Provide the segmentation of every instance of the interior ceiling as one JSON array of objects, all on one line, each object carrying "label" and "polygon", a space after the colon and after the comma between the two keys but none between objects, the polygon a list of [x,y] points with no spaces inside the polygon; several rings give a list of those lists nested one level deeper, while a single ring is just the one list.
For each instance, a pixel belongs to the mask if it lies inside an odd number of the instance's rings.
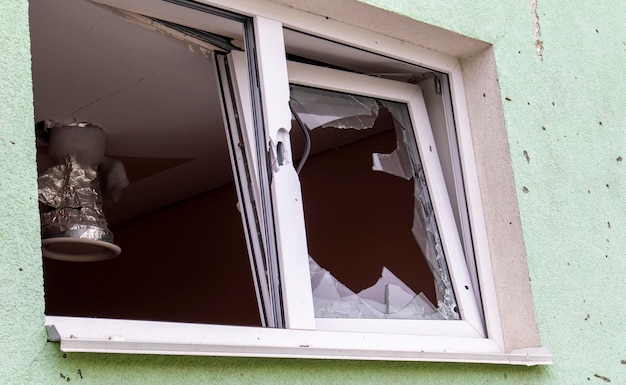
[{"label": "interior ceiling", "polygon": [[[107,155],[123,160],[132,184],[123,191],[122,200],[106,211],[109,222],[117,222],[194,195],[223,184],[232,179],[212,57],[192,46],[134,24],[104,8],[82,0],[45,1],[31,0],[30,9],[36,122],[48,119],[60,121],[74,120],[91,122],[104,128],[107,136]],[[41,167],[48,165],[42,160]]]},{"label": "interior ceiling", "polygon": [[[107,136],[107,155],[122,160],[132,183],[123,193],[120,201],[106,212],[109,222],[115,223],[198,194],[228,182],[232,180],[212,54],[196,46],[134,24],[108,9],[84,0],[30,0],[31,41],[35,106],[35,120],[86,121],[103,127]],[[426,71],[417,67],[393,61],[293,31],[286,31],[285,39],[288,52],[361,72],[385,73],[406,78]],[[184,9],[162,1],[151,16],[241,39],[240,26],[232,20],[217,20],[215,16]],[[138,12],[143,0],[131,3],[119,1],[121,7]],[[40,172],[49,165],[45,158],[45,145],[40,144]],[[326,147],[333,147],[330,137]]]}]

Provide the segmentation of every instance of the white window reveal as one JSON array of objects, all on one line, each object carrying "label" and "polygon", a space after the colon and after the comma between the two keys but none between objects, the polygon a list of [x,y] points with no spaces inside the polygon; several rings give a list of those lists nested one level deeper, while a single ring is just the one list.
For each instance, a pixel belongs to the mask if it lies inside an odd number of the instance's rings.
[{"label": "white window reveal", "polygon": [[[46,321],[50,340],[61,342],[62,351],[245,356],[486,362],[534,365],[551,362],[550,353],[540,347],[510,352],[504,350],[488,252],[481,242],[484,236],[480,198],[473,193],[477,178],[467,140],[460,72],[456,59],[381,37],[368,42],[368,33],[272,3],[170,0],[166,1],[75,0],[54,11],[43,1],[32,1],[30,17],[41,17],[42,34],[33,22],[33,49],[36,119],[85,120],[102,126],[109,137],[108,155],[125,163],[131,182],[119,203],[106,214],[123,252],[118,258],[95,265],[46,261]],[[58,47],[68,59],[67,71],[48,65],[49,47]],[[53,92],[55,78],[74,91],[61,98]],[[70,66],[78,52],[86,57],[80,74]],[[75,10],[84,17],[65,18]],[[164,229],[158,237],[147,229]]]}]

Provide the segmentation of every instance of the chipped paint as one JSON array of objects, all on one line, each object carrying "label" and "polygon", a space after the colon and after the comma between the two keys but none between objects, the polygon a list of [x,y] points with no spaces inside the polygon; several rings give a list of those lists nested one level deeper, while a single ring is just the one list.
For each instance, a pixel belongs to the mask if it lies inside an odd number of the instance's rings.
[{"label": "chipped paint", "polygon": [[534,36],[536,49],[536,53],[542,62],[543,60],[543,42],[541,39],[541,31],[539,22],[539,18],[537,10],[537,0],[532,0],[530,1],[532,12],[533,20]]},{"label": "chipped paint", "polygon": [[177,40],[187,45],[190,52],[195,52],[194,46],[198,48],[204,53],[203,49],[211,53],[216,47],[202,40],[168,27],[165,25],[142,15],[127,11],[121,10],[104,5],[99,5],[102,7],[118,15],[123,19],[131,23],[147,29],[158,32]]},{"label": "chipped paint", "polygon": [[611,381],[608,377],[598,374],[594,374],[594,377],[598,378],[602,380],[607,383],[611,382]]}]

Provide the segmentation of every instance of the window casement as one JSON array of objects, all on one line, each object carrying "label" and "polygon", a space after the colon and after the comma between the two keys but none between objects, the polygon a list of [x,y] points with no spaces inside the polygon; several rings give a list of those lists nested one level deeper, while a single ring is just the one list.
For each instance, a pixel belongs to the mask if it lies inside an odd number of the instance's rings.
[{"label": "window casement", "polygon": [[[129,300],[128,309],[115,302],[131,296],[108,297],[106,311],[96,305],[65,305],[69,274],[96,274],[101,268],[124,269],[124,253],[105,267],[68,267],[59,262],[46,261],[46,323],[51,341],[60,341],[62,351],[172,354],[484,362],[533,365],[551,363],[551,355],[542,347],[506,351],[472,149],[461,70],[456,59],[337,23],[327,23],[313,15],[270,3],[173,0],[149,2],[142,1],[96,0],[67,3],[85,10],[95,19],[123,21],[132,33],[145,35],[155,47],[124,47],[129,51],[140,48],[157,59],[168,55],[158,41],[167,41],[167,47],[182,47],[203,58],[189,65],[205,70],[212,83],[200,86],[182,74],[169,74],[155,64],[156,93],[175,86],[201,112],[203,92],[212,93],[222,114],[209,119],[223,125],[220,136],[211,136],[211,127],[195,137],[181,126],[165,133],[164,153],[184,158],[185,175],[175,173],[175,167],[131,187],[129,196],[145,194],[168,183],[178,183],[185,192],[173,191],[166,201],[150,206],[150,199],[122,202],[112,215],[122,237],[133,238],[160,214],[149,213],[159,206],[174,212],[184,199],[192,212],[205,201],[188,202],[197,194],[219,195],[228,189],[241,222],[237,236],[207,235],[206,244],[191,249],[203,259],[222,259],[219,265],[178,280],[153,297],[167,296],[187,284],[194,287],[188,315],[166,307],[178,298],[151,298],[155,305],[143,312]],[[104,129],[123,123],[106,108],[91,110],[88,101],[62,115],[63,109],[48,102],[43,84],[38,90],[38,73],[52,74],[38,58],[37,33],[33,33],[36,118],[103,120]],[[179,111],[163,103],[156,114],[174,122],[188,123]],[[160,272],[177,275],[175,265],[195,262],[171,258]],[[150,137],[133,154],[155,157]],[[115,38],[86,44],[115,52]],[[206,302],[197,280],[216,282]],[[219,223],[204,230],[220,229],[221,217],[200,219]],[[197,147],[192,156],[175,146]],[[233,315],[240,306],[248,308],[240,319]],[[127,248],[141,256],[142,243]],[[216,200],[210,208],[224,207],[228,201]],[[144,126],[140,115],[131,119],[136,126]],[[245,286],[240,297],[229,293]],[[209,154],[229,154],[218,161]],[[108,95],[114,105],[119,92]],[[91,280],[107,281],[94,275]]]}]

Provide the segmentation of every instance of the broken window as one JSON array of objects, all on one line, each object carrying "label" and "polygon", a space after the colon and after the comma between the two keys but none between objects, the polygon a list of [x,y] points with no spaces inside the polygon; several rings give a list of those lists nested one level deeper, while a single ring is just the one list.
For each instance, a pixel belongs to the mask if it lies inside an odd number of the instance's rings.
[{"label": "broken window", "polygon": [[[318,131],[333,131],[324,133],[327,137],[336,136],[342,146],[315,153],[315,158],[331,157],[335,160],[330,164],[314,158],[301,173],[309,247],[321,254],[313,253],[310,261],[315,317],[327,318],[459,319],[459,315],[435,215],[406,105],[379,99],[292,85],[291,92],[293,111],[301,130],[313,131],[304,135],[308,142],[316,142]],[[413,182],[413,208],[409,207],[406,187],[372,175],[376,170]],[[379,146],[378,151],[385,151],[389,141],[397,146],[388,154],[368,153],[368,148]],[[363,131],[359,135],[352,137],[349,142],[338,139],[347,130]],[[423,264],[413,260],[422,258],[427,262],[431,275],[425,274]],[[380,278],[372,281],[371,271],[373,267],[379,268]],[[333,275],[334,270],[351,283],[349,287]],[[424,290],[431,295],[434,280],[436,299],[429,300]],[[408,213],[412,213],[412,226],[407,226]],[[404,281],[398,278],[398,273],[406,277]],[[315,177],[315,173],[323,174],[323,178]],[[373,162],[368,171],[367,162]],[[322,268],[317,261],[324,261]]]},{"label": "broken window", "polygon": [[307,237],[313,311],[317,328],[332,330],[359,330],[382,331],[391,327],[390,321],[436,321],[451,322],[462,319],[480,322],[480,316],[451,206],[429,118],[420,87],[416,85],[297,62],[289,62],[290,92],[290,109],[293,115],[292,141],[294,150],[294,167],[299,169]]},{"label": "broken window", "polygon": [[[84,336],[71,331],[97,317],[110,319],[87,331],[116,329],[128,334],[148,325],[160,330],[180,330],[171,324],[125,323],[128,319],[205,324],[208,330],[186,326],[210,353],[255,355],[257,346],[273,346],[282,353],[262,351],[269,356],[309,347],[318,334],[326,344],[334,344],[332,331],[368,332],[371,339],[401,345],[403,336],[485,338],[477,279],[473,267],[473,248],[455,139],[447,74],[287,28],[278,21],[262,17],[247,17],[187,0],[144,3],[97,0],[107,6],[76,0],[62,9],[34,1],[33,43],[36,119],[91,121],[109,131],[109,155],[125,163],[132,183],[108,217],[123,253],[116,259],[98,264],[70,265],[45,260],[47,322],[65,344],[87,346],[102,337]],[[54,62],[55,56],[67,59],[67,68]],[[71,70],[73,61],[81,59],[81,71]],[[54,42],[53,35],[69,31],[74,32]],[[79,8],[85,17],[67,18]],[[386,348],[390,358],[396,345]]]}]

